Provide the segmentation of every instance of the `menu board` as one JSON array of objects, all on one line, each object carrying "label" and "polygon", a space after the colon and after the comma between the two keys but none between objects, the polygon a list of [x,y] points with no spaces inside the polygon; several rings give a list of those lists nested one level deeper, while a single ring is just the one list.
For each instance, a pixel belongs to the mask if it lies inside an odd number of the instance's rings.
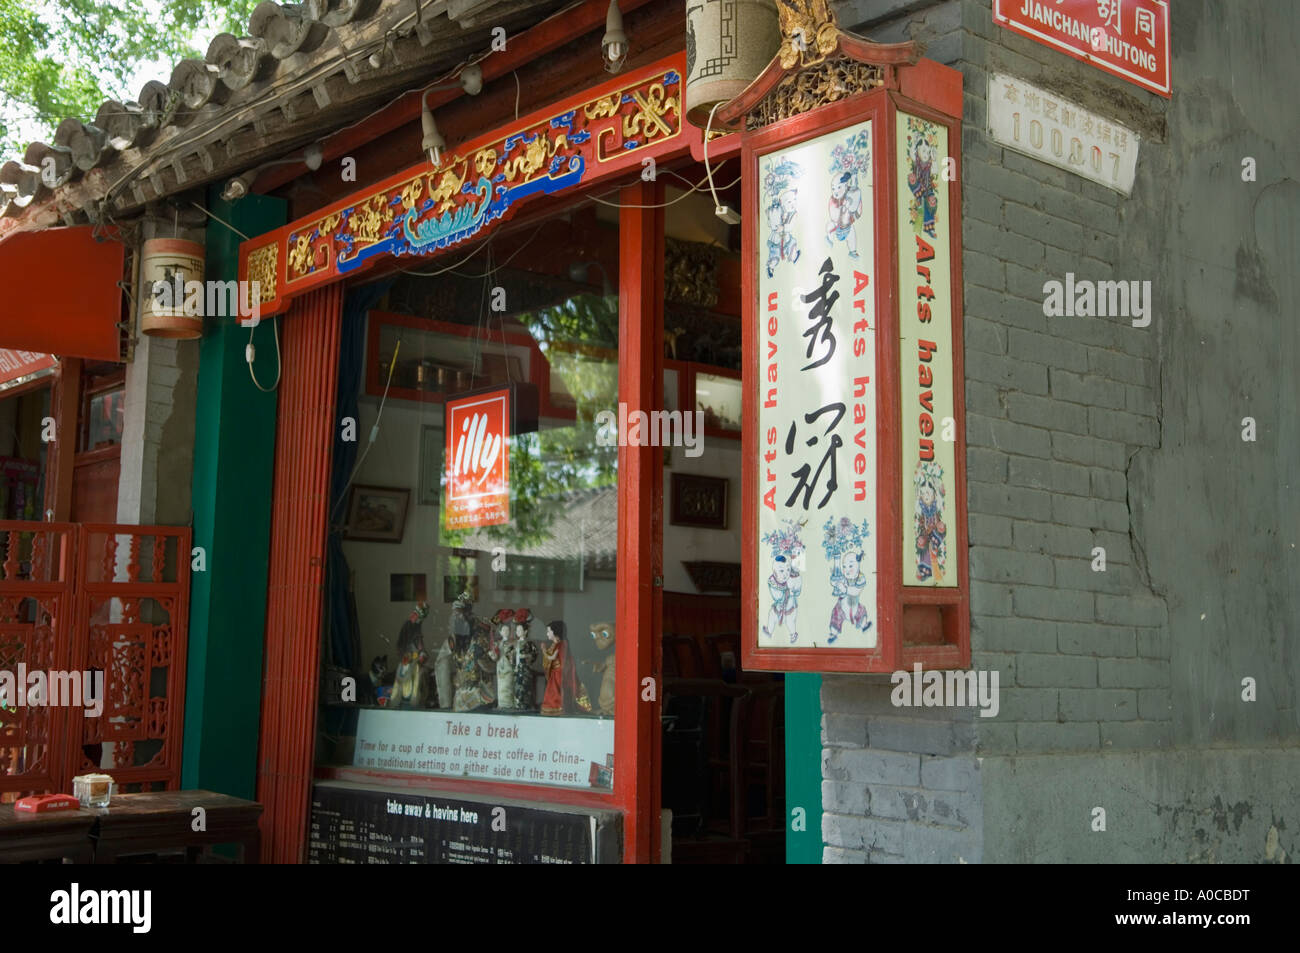
[{"label": "menu board", "polygon": [[316,864],[563,864],[618,863],[621,858],[621,817],[617,812],[526,806],[515,802],[473,801],[433,794],[365,789],[327,782],[314,785],[310,830],[308,862]]}]

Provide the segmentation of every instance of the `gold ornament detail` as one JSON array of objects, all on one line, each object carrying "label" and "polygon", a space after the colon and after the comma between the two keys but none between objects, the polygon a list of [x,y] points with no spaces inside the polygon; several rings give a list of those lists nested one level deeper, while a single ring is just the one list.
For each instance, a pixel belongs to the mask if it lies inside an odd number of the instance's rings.
[{"label": "gold ornament detail", "polygon": [[278,247],[275,243],[251,251],[248,255],[248,280],[259,282],[259,301],[266,302],[274,300],[276,295]]},{"label": "gold ornament detail", "polygon": [[474,162],[475,170],[479,176],[489,177],[496,167],[498,155],[495,149],[490,148],[486,148],[478,151],[475,156]]},{"label": "gold ornament detail", "polygon": [[583,106],[585,116],[588,120],[615,116],[621,101],[621,95],[618,91],[607,97],[595,100]]},{"label": "gold ornament detail", "polygon": [[503,167],[507,181],[513,181],[518,177],[525,182],[562,148],[568,148],[567,135],[562,133],[551,143],[540,131],[532,141],[526,144],[521,154],[512,159],[506,160]]},{"label": "gold ornament detail", "polygon": [[[459,176],[454,172],[455,164],[449,169],[442,173],[438,186],[430,189],[430,199],[438,204],[437,211],[441,213],[454,205],[453,197],[459,194],[466,180],[468,172],[468,161],[462,158],[457,162],[462,170]],[[484,153],[480,150],[476,162],[482,159]],[[430,176],[431,184],[434,176]]]},{"label": "gold ornament detail", "polygon": [[884,71],[882,67],[863,63],[841,54],[811,69],[788,75],[749,112],[746,119],[747,129],[757,129],[882,85],[884,81]]},{"label": "gold ornament detail", "polygon": [[836,49],[840,32],[833,12],[827,0],[780,0],[777,5],[780,30],[783,38],[778,51],[779,61],[783,69],[806,68],[821,63]]},{"label": "gold ornament detail", "polygon": [[639,133],[648,141],[660,135],[671,136],[674,130],[663,117],[670,112],[680,115],[677,96],[667,96],[665,86],[661,83],[650,87],[644,95],[639,91],[633,91],[631,95],[638,106],[639,111],[624,118],[623,127],[624,139],[630,139]]},{"label": "gold ornament detail", "polygon": [[386,205],[385,194],[380,193],[355,206],[349,221],[352,234],[356,242],[365,245],[376,243],[392,218],[392,208]]}]

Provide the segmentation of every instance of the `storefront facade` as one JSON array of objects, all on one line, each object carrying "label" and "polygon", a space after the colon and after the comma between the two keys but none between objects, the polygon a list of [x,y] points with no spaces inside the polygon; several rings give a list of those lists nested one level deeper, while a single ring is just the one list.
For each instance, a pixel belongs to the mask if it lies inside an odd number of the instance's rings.
[{"label": "storefront facade", "polygon": [[[1277,39],[1210,33],[1226,4],[1070,3],[1069,21],[997,0],[784,4],[751,85],[713,110],[707,144],[685,89],[705,39],[680,3],[621,3],[631,54],[612,78],[602,62],[607,2],[569,6],[511,4],[499,45],[486,18],[472,23],[481,46],[425,55],[436,28],[341,8],[291,34],[308,54],[325,26],[374,51],[372,88],[342,67],[309,95],[320,110],[354,95],[352,112],[316,122],[293,110],[296,76],[277,76],[283,109],[239,134],[268,162],[313,138],[322,161],[252,168],[241,199],[221,200],[210,144],[158,176],[160,198],[206,183],[206,275],[259,283],[261,322],[209,321],[197,350],[142,362],[136,392],[170,384],[198,409],[171,444],[143,425],[133,446],[129,369],[124,446],[186,448],[196,567],[192,578],[181,783],[261,801],[266,862],[405,860],[924,862],[1287,860],[1297,771],[1292,638],[1297,584],[1278,526],[1293,526],[1290,391],[1297,336],[1273,333],[1292,299],[1297,191],[1269,96],[1247,83],[1206,92],[1191,77],[1223,77],[1223,61],[1289,62]],[[1070,44],[1091,28],[1131,43],[1130,63],[1082,54]],[[211,72],[237,92],[261,68],[215,46]],[[1084,282],[1132,288],[1123,311],[1079,304]],[[923,678],[969,674],[971,693],[954,703]],[[820,325],[835,291],[838,358]],[[161,467],[143,463],[162,513]],[[804,165],[830,170],[823,184],[798,178]]]}]

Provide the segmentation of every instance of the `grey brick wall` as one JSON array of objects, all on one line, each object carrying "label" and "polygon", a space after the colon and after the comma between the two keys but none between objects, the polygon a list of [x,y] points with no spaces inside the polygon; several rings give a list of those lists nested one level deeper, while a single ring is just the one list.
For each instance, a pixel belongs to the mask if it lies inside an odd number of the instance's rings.
[{"label": "grey brick wall", "polygon": [[[1015,674],[1002,682],[1000,716],[975,721],[980,753],[1037,753],[1167,744],[1169,706],[1138,706],[1137,689],[1169,690],[1171,670],[1160,654],[1167,617],[1161,597],[1150,590],[1129,541],[1128,468],[1137,451],[1160,445],[1160,409],[1156,384],[1157,337],[1151,328],[1133,328],[1126,318],[1056,318],[1043,315],[1043,282],[1074,272],[1078,279],[1151,279],[1154,263],[1132,258],[1113,268],[1125,203],[1120,194],[995,145],[986,132],[988,74],[1004,71],[1110,114],[1090,101],[1117,87],[1098,71],[1081,68],[1044,46],[993,26],[989,2],[962,2],[963,41],[958,66],[964,74],[963,210],[965,251],[969,502],[971,518],[972,642],[976,665],[995,664]],[[1163,108],[1146,96],[1144,129],[1161,124]],[[1105,549],[1106,571],[1092,571],[1094,546]]]},{"label": "grey brick wall", "polygon": [[[1300,337],[1278,303],[1300,299],[1294,262],[1300,243],[1300,187],[1290,142],[1274,121],[1275,91],[1300,84],[1300,61],[1284,52],[1300,37],[1300,16],[1253,1],[1233,6],[1233,17],[1276,27],[1211,41],[1226,12],[1223,0],[1186,0],[1173,9],[1175,97],[1163,99],[992,24],[990,0],[857,0],[839,4],[842,25],[881,41],[916,40],[965,76],[962,164],[968,488],[973,667],[1000,673],[1000,714],[892,707],[887,678],[834,675],[822,683],[826,862],[1093,860],[1283,860],[1295,854],[1296,763],[1300,571],[1277,532],[1300,521],[1294,492],[1300,424],[1292,413]],[[995,145],[986,131],[988,75],[1006,72],[1129,126],[1141,136],[1137,184],[1129,197]],[[1079,279],[1152,281],[1153,325],[1135,329],[1128,318],[1046,317],[1043,284],[1070,272]],[[1238,422],[1252,408],[1272,429],[1259,448],[1240,442]],[[1268,684],[1269,700],[1244,706],[1239,695],[1243,674]],[[1236,179],[1245,154],[1269,171],[1247,190]],[[1122,834],[1092,833],[1086,819],[1103,805]],[[1213,820],[1228,802],[1247,820],[1230,829]],[[1093,548],[1105,549],[1106,571],[1093,572]]]}]

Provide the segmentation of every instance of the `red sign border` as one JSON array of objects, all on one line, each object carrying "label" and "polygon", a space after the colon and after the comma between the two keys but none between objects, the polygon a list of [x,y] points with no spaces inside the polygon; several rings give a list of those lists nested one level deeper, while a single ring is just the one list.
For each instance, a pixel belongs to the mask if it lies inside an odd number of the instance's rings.
[{"label": "red sign border", "polygon": [[1167,99],[1172,99],[1172,47],[1169,0],[1152,0],[1163,12],[1164,41],[1157,49],[1158,55],[1163,54],[1165,84],[1164,88],[1140,76],[1127,72],[1085,52],[1081,52],[1056,37],[1020,24],[1001,11],[1004,2],[1016,3],[1021,0],[993,0],[992,15],[995,24],[1094,67],[1125,81]]}]

